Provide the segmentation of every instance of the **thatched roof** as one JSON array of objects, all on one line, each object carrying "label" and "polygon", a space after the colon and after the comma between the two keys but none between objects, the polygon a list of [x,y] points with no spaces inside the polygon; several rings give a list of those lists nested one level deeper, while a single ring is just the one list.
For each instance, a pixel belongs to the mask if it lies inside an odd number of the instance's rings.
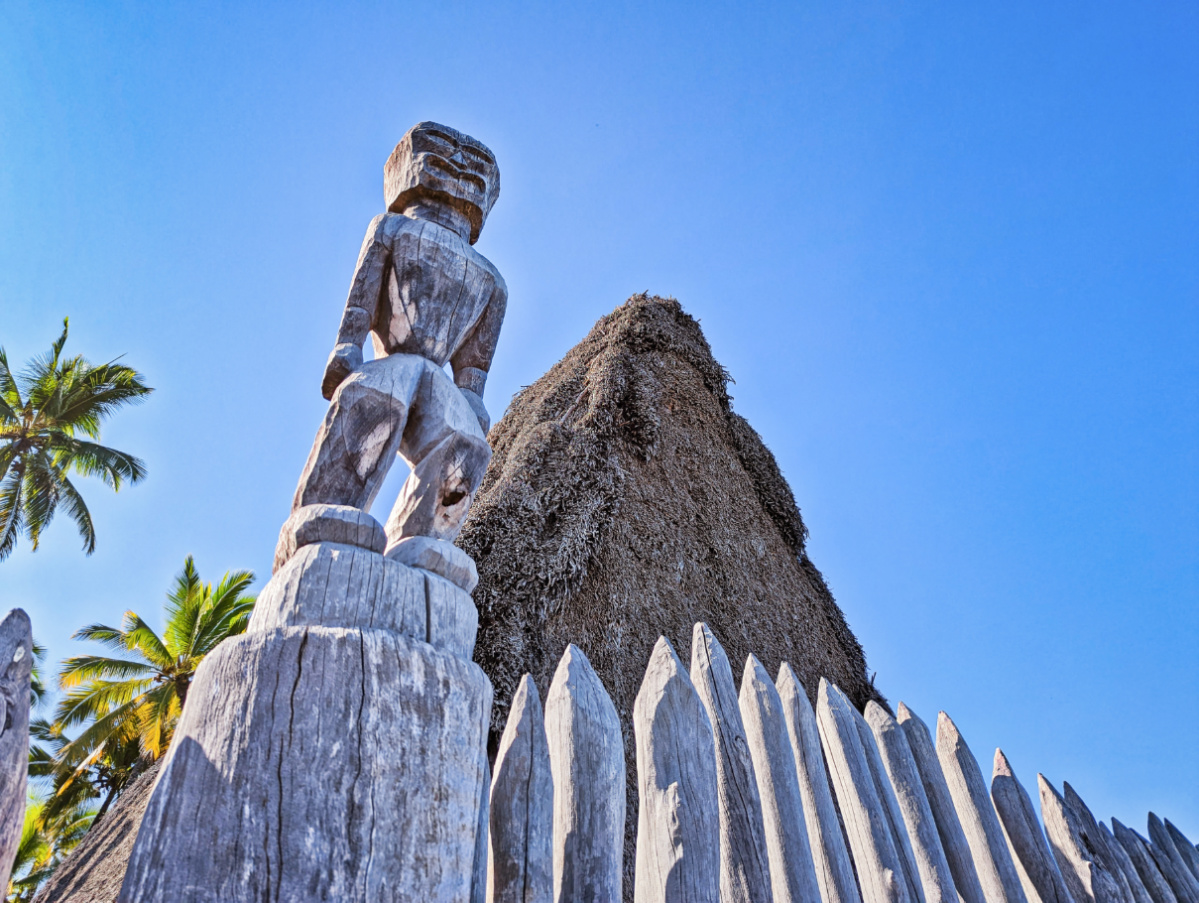
[{"label": "thatched roof", "polygon": [[92,827],[82,841],[58,867],[51,878],[35,898],[35,903],[115,903],[138,830],[159,770],[161,759],[140,775],[124,790],[101,820]]},{"label": "thatched roof", "polygon": [[789,486],[756,431],[731,408],[726,371],[716,362],[698,324],[675,300],[639,295],[600,320],[586,337],[543,377],[519,393],[489,436],[495,454],[458,542],[477,562],[480,581],[474,595],[481,615],[476,660],[495,684],[492,752],[520,677],[530,671],[543,697],[565,646],[572,641],[583,649],[608,689],[624,724],[629,784],[625,887],[632,889],[633,831],[636,824],[635,759],[629,714],[657,636],[666,635],[687,663],[693,623],[705,620],[725,647],[736,672],[753,652],[772,675],[787,660],[813,696],[822,675],[837,683],[859,707],[877,696],[867,677],[864,655],[819,571],[805,553],[806,529]]}]

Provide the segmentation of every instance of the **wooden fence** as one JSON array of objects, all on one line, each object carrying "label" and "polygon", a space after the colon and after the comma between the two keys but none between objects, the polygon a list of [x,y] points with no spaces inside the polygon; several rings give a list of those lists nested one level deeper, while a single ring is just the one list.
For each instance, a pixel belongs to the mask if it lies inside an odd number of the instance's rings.
[{"label": "wooden fence", "polygon": [[[1051,903],[1199,903],[1199,850],[1171,824],[1150,813],[1147,839],[1114,819],[1110,828],[1098,822],[1068,782],[1061,793],[1038,774],[1043,831],[1029,796],[1000,749],[996,751],[990,788],[963,737],[944,711],[938,715],[935,740],[925,723],[901,702],[897,718],[873,702],[860,714],[837,687],[821,679],[815,710],[793,670],[784,662],[774,682],[753,655],[746,663],[738,691],[727,655],[705,624],[695,625],[690,669],[685,668],[665,636],[654,647],[633,711],[639,797],[634,898],[639,903]],[[564,653],[543,706],[528,675],[518,687],[496,759],[482,824],[489,824],[485,880],[480,856],[473,896],[479,903],[615,903],[622,899],[622,855],[625,824],[625,772],[621,729],[615,708],[584,653],[572,644]]]}]

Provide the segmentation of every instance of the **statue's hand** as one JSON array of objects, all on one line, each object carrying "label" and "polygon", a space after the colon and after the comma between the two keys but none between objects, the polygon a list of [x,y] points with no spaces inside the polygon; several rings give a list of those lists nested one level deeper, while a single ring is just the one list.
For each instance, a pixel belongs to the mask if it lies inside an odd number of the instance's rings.
[{"label": "statue's hand", "polygon": [[325,370],[321,388],[323,397],[327,400],[331,399],[338,386],[352,373],[361,366],[363,360],[361,347],[347,342],[336,345],[328,360]]},{"label": "statue's hand", "polygon": [[476,393],[469,389],[462,388],[460,390],[478,419],[479,424],[485,436],[488,432],[490,427],[490,417],[484,405],[482,398]]}]

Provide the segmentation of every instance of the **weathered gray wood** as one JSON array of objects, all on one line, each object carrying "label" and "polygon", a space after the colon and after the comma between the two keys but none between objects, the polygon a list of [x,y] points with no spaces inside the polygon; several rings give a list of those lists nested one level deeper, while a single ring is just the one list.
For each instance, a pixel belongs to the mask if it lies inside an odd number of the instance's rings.
[{"label": "weathered gray wood", "polygon": [[1148,828],[1150,838],[1154,846],[1171,864],[1181,886],[1185,888],[1189,901],[1199,901],[1199,881],[1189,868],[1171,836],[1158,816],[1151,812],[1148,815]]},{"label": "weathered gray wood", "polygon": [[965,836],[969,846],[987,903],[1025,903],[1025,896],[978,764],[956,726],[944,711],[938,715],[937,754]]},{"label": "weathered gray wood", "polygon": [[1121,899],[1126,903],[1135,903],[1132,890],[1113,851],[1108,846],[1105,835],[1094,816],[1079,795],[1068,782],[1063,782],[1063,800],[1067,810],[1071,812],[1081,827],[1082,833],[1093,852],[1093,858],[1115,881]]},{"label": "weathered gray wood", "polygon": [[878,795],[874,778],[862,747],[861,736],[852,707],[838,689],[822,678],[819,687],[816,711],[819,730],[833,788],[846,829],[864,903],[913,903],[883,804]]},{"label": "weathered gray wood", "polygon": [[784,662],[780,668],[777,684],[791,746],[796,761],[797,775],[804,807],[805,824],[823,903],[860,903],[861,899],[840,822],[834,805],[824,761],[816,718],[805,689],[788,663]]},{"label": "weathered gray wood", "polygon": [[1167,819],[1163,820],[1166,831],[1174,842],[1175,848],[1194,876],[1199,880],[1199,851],[1181,831]]},{"label": "weathered gray wood", "polygon": [[542,709],[536,687],[530,675],[525,674],[514,696],[496,757],[490,793],[490,835],[486,885],[488,903],[549,903],[553,898],[553,783]]},{"label": "weathered gray wood", "polygon": [[297,549],[312,543],[327,542],[354,546],[378,553],[385,552],[387,540],[383,527],[367,512],[357,508],[341,505],[316,504],[304,506],[293,511],[281,529],[274,560],[273,573],[277,572],[295,553]]},{"label": "weathered gray wood", "polygon": [[1146,851],[1160,871],[1180,903],[1196,903],[1196,899],[1190,883],[1183,873],[1179,865],[1156,843],[1149,839],[1136,834]]},{"label": "weathered gray wood", "polygon": [[559,903],[602,903],[621,900],[623,843],[625,820],[625,772],[622,737],[616,710],[584,653],[573,643],[567,647],[549,688],[544,713],[554,791],[553,860],[554,899]]},{"label": "weathered gray wood", "polygon": [[334,627],[356,627],[388,630],[429,643],[436,649],[469,661],[472,655],[478,628],[478,611],[469,594],[439,576],[386,559],[383,555],[350,545],[323,542],[304,545],[277,572],[259,594],[249,629],[254,632],[313,624]]},{"label": "weathered gray wood", "polygon": [[1098,827],[1104,839],[1108,852],[1113,856],[1131,891],[1135,903],[1154,903],[1152,896],[1141,879],[1137,870],[1127,853],[1117,841],[1112,833],[1103,822],[1099,822]]},{"label": "weathered gray wood", "polygon": [[868,702],[864,715],[869,725],[896,799],[915,859],[915,864],[927,903],[957,903],[958,895],[921,779],[904,732],[893,717],[876,702]]},{"label": "weathered gray wood", "polygon": [[490,765],[488,761],[486,751],[482,750],[480,754],[480,767],[485,779],[481,784],[477,816],[477,829],[472,867],[470,903],[486,903],[487,891],[488,860],[490,845]]},{"label": "weathered gray wood", "polygon": [[1154,903],[1178,903],[1178,899],[1167,880],[1153,858],[1147,846],[1137,834],[1113,817],[1112,822],[1114,837],[1132,863]]},{"label": "weathered gray wood", "polygon": [[704,623],[697,623],[693,630],[690,667],[691,679],[711,721],[716,752],[721,858],[721,903],[759,903],[773,900],[769,864],[759,790],[739,708],[736,687],[725,651]]},{"label": "weathered gray wood", "polygon": [[[388,541],[419,535],[454,540],[491,454],[483,437],[490,422],[481,398],[505,310],[508,289],[494,266],[471,247],[499,190],[499,174],[494,157],[479,142],[437,123],[419,123],[402,138],[385,166],[385,190],[389,211],[372,221],[362,246],[335,344],[322,378],[322,395],[332,401],[300,480],[292,507],[332,503],[368,510],[397,452],[413,467],[387,526]],[[375,360],[363,363],[362,347],[369,333],[375,348]],[[449,361],[454,369],[454,381],[440,369]]]},{"label": "weathered gray wood", "polygon": [[639,802],[634,900],[638,903],[698,903],[719,900],[720,876],[720,839],[716,755],[710,719],[686,671],[666,637],[660,637],[655,646],[633,708]]},{"label": "weathered gray wood", "polygon": [[918,770],[956,888],[964,903],[984,903],[985,897],[969,845],[964,833],[929,730],[925,723],[901,701],[898,707],[897,720],[905,735]]},{"label": "weathered gray wood", "polygon": [[1038,774],[1041,811],[1047,837],[1062,875],[1076,903],[1117,903],[1123,899],[1118,883],[1102,862],[1100,838],[1091,838],[1087,829],[1043,775]]},{"label": "weathered gray wood", "polygon": [[31,698],[30,678],[33,659],[31,625],[26,613],[20,608],[10,610],[0,623],[0,705],[4,706],[0,718],[0,887],[6,888],[20,841],[26,806],[29,738],[29,718]]},{"label": "weathered gray wood", "polygon": [[470,897],[481,788],[488,778],[482,756],[490,718],[491,686],[479,667],[392,632],[311,626],[252,633],[226,640],[202,662],[140,828],[119,898],[124,903],[258,903],[263,900],[446,901],[465,903]]},{"label": "weathered gray wood", "polygon": [[767,672],[755,656],[750,655],[746,663],[740,688],[739,705],[760,795],[773,894],[776,903],[820,903],[820,893],[807,833],[804,809],[795,760],[787,734],[781,699]]},{"label": "weathered gray wood", "polygon": [[437,575],[460,587],[466,593],[472,592],[478,583],[477,569],[473,560],[463,551],[450,542],[425,536],[409,536],[386,549],[386,557],[412,567],[421,569]]},{"label": "weathered gray wood", "polygon": [[[863,752],[875,785],[876,794],[882,804],[885,817],[902,870],[902,876],[911,899],[920,903],[924,903],[923,890],[916,860],[894,789],[888,777],[871,728],[863,716],[842,693],[846,706],[856,723]],[[840,694],[839,688],[833,687]]]},{"label": "weathered gray wood", "polygon": [[1017,778],[1002,750],[996,749],[991,787],[991,798],[1008,842],[1029,903],[1075,903],[1067,886],[1039,823],[1029,795]]}]

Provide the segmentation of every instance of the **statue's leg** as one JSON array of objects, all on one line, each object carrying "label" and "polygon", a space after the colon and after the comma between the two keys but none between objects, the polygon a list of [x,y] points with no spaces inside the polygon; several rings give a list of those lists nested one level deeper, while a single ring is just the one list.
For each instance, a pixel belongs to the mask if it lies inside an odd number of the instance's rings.
[{"label": "statue's leg", "polygon": [[477,418],[459,389],[442,369],[429,361],[418,390],[412,398],[407,431],[399,451],[412,469],[386,525],[389,547],[406,537],[423,536],[451,542],[457,535],[490,460],[491,451]]},{"label": "statue's leg", "polygon": [[343,382],[334,395],[299,482],[293,502],[293,510],[316,504],[344,505],[367,511],[374,500],[401,444],[413,397],[419,392],[427,360],[416,356],[396,354],[366,363]]}]

